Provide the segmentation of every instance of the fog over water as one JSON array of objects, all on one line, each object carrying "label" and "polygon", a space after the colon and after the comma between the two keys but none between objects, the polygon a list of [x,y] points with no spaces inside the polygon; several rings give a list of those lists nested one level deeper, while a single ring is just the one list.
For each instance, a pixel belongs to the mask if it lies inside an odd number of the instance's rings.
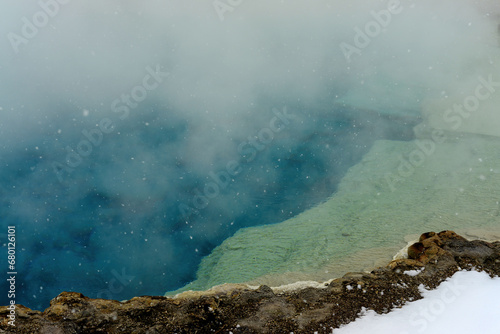
[{"label": "fog over water", "polygon": [[[485,58],[497,32],[498,5],[492,1],[394,1],[343,0],[281,1],[147,1],[7,0],[2,5],[0,28],[0,211],[2,245],[7,242],[7,226],[16,225],[17,303],[43,310],[60,291],[79,291],[90,297],[125,299],[144,294],[157,295],[180,287],[194,279],[199,260],[239,228],[280,222],[330,197],[346,170],[360,160],[376,139],[412,140],[412,127],[420,121],[421,102],[449,93],[467,91],[471,85],[471,73],[489,73],[474,67],[475,62]],[[356,36],[378,17],[385,26],[366,38]],[[7,268],[6,256],[1,256],[0,266]]]}]

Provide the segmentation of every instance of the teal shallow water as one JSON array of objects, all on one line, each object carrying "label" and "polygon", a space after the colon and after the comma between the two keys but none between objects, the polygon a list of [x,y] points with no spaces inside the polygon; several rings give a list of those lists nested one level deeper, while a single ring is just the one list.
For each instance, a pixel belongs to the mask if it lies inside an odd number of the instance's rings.
[{"label": "teal shallow water", "polygon": [[454,230],[465,234],[496,237],[500,235],[500,139],[493,137],[443,134],[444,142],[436,142],[424,138],[410,142],[388,141],[378,141],[360,163],[351,168],[340,184],[337,192],[325,202],[289,220],[272,225],[243,229],[225,241],[203,260],[198,272],[198,279],[177,292],[187,290],[204,290],[218,284],[248,282],[254,284],[280,285],[302,280],[324,280],[343,275],[346,271],[367,270],[390,260],[395,253],[407,243],[408,236],[428,231]]}]

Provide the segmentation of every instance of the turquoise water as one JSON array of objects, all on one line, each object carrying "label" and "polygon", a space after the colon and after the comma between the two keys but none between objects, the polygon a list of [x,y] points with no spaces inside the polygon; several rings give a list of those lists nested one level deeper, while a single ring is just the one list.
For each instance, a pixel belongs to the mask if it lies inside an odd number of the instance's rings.
[{"label": "turquoise water", "polygon": [[[421,151],[425,159],[411,174],[404,177],[398,174],[402,158],[420,148],[415,142],[378,141],[360,163],[351,168],[340,184],[337,192],[327,201],[287,221],[278,224],[241,230],[234,236],[226,240],[202,261],[198,279],[184,289],[202,290],[227,282],[248,282],[252,285],[264,284],[275,286],[293,283],[300,280],[311,280],[322,281],[341,276],[348,271],[363,271],[387,264],[400,248],[426,231],[454,230],[467,237],[496,240],[500,237],[500,197],[499,140],[494,138],[467,137],[433,146],[426,141],[433,154],[426,155]],[[388,180],[388,175],[401,177],[396,189]]]},{"label": "turquoise water", "polygon": [[[408,236],[428,230],[463,229],[473,233],[494,232],[497,225],[497,142],[500,126],[495,110],[498,103],[498,9],[495,4],[476,5],[473,1],[401,3],[354,1],[271,2],[260,0],[230,4],[224,11],[209,1],[195,5],[170,1],[135,3],[115,0],[60,3],[56,0],[35,3],[23,0],[3,9],[6,18],[1,23],[0,87],[0,210],[2,244],[7,253],[7,226],[16,226],[17,302],[41,310],[61,291],[79,291],[88,296],[123,300],[138,295],[158,295],[185,287],[203,289],[225,282],[280,284],[302,279],[326,279],[352,269],[360,270],[386,260],[405,243]],[[7,268],[7,257],[0,256],[0,267]],[[3,295],[0,304],[9,303]]]}]

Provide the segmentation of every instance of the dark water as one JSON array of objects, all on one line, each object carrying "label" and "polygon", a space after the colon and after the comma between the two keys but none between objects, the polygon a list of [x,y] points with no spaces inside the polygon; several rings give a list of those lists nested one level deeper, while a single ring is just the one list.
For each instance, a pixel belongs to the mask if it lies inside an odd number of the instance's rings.
[{"label": "dark water", "polygon": [[[51,162],[64,161],[65,153],[61,148],[70,145],[75,146],[81,138],[77,132],[58,138],[53,134],[36,140],[44,146],[26,145],[29,149],[19,148],[2,157],[2,198],[0,214],[6,225],[17,225],[18,263],[19,273],[17,286],[19,293],[16,302],[35,309],[44,309],[60,291],[78,291],[87,296],[123,300],[139,295],[159,295],[178,288],[193,280],[200,260],[222,241],[240,228],[283,221],[324,200],[334,192],[337,184],[348,168],[357,162],[377,138],[389,128],[397,128],[393,137],[407,140],[411,122],[404,127],[392,120],[384,119],[377,115],[358,117],[346,110],[321,111],[321,119],[313,107],[298,105],[279,106],[276,110],[295,115],[286,127],[252,152],[252,160],[237,150],[242,140],[228,136],[226,140],[233,152],[229,155],[239,162],[240,172],[223,188],[207,202],[196,209],[193,200],[213,179],[209,175],[225,170],[228,159],[222,159],[210,169],[193,170],[187,163],[184,143],[189,136],[195,136],[188,121],[169,113],[157,112],[168,107],[150,104],[137,111],[136,116],[141,122],[116,123],[117,131],[106,135],[99,146],[71,172],[56,173]],[[249,128],[243,138],[247,139],[269,125],[264,121],[260,129]],[[195,210],[187,214],[180,211],[183,204]],[[85,123],[73,124],[74,128],[85,128]],[[270,120],[273,116],[272,107],[264,106],[269,109]]]}]

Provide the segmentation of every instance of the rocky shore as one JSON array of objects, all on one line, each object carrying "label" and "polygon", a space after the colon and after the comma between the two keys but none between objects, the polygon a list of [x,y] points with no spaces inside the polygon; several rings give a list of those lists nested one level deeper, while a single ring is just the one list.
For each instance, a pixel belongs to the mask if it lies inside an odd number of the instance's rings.
[{"label": "rocky shore", "polygon": [[478,240],[469,241],[450,230],[438,233],[430,232],[422,234],[419,241],[408,248],[408,258],[395,260],[371,272],[352,272],[314,287],[303,287],[293,291],[280,292],[264,285],[255,290],[243,284],[231,284],[219,286],[202,293],[184,293],[174,298],[147,296],[137,297],[125,302],[88,298],[77,292],[64,292],[52,300],[49,308],[42,312],[32,310],[17,304],[15,328],[8,324],[9,311],[6,306],[0,307],[0,333],[45,333],[55,334],[78,333],[240,333],[331,333],[333,328],[337,328],[354,320],[363,308],[372,309],[379,313],[385,313],[408,302],[422,298],[418,288],[421,284],[432,289],[460,269],[485,271],[492,276],[500,276],[500,241],[490,243]]}]

